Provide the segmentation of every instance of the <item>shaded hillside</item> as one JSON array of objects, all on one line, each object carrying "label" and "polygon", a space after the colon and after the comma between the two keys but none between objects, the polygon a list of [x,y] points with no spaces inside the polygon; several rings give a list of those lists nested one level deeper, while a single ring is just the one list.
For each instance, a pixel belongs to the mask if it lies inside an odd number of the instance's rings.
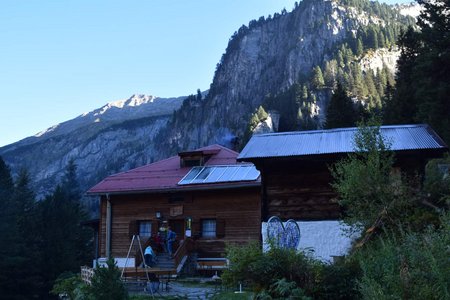
[{"label": "shaded hillside", "polygon": [[43,132],[13,144],[0,148],[0,154],[16,174],[22,168],[27,168],[33,181],[32,185],[34,189],[40,196],[52,190],[63,174],[64,169],[70,160],[74,159],[78,167],[78,175],[80,184],[83,191],[106,175],[139,166],[153,161],[154,151],[153,138],[159,130],[167,124],[173,111],[180,107],[184,97],[164,99],[141,95],[135,95],[128,99],[109,103],[101,108],[52,127]]}]

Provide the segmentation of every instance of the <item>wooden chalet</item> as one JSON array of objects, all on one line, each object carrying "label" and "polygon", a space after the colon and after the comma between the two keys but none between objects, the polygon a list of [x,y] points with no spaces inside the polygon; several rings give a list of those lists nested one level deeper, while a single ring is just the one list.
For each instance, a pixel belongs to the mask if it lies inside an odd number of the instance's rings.
[{"label": "wooden chalet", "polygon": [[[110,176],[89,190],[88,194],[101,196],[101,214],[99,224],[99,252],[101,257],[114,256],[119,263],[126,257],[133,233],[145,238],[155,235],[160,227],[168,224],[175,230],[179,242],[189,241],[202,262],[208,265],[210,259],[223,256],[225,243],[239,244],[262,239],[265,243],[265,227],[270,216],[278,216],[281,220],[294,219],[300,225],[301,237],[299,249],[314,248],[316,257],[329,261],[335,256],[344,255],[351,245],[352,240],[342,234],[346,230],[339,221],[341,213],[336,194],[330,184],[333,180],[328,167],[355,150],[353,142],[357,127],[336,129],[254,135],[240,154],[218,145],[214,145],[187,152],[182,152],[175,156],[152,164]],[[441,156],[449,148],[428,125],[381,126],[381,133],[386,138],[395,154],[395,171],[422,175],[426,164],[429,159]]]},{"label": "wooden chalet", "polygon": [[[277,216],[284,220],[290,219],[310,221],[319,220],[336,220],[340,218],[340,209],[337,201],[337,196],[331,186],[332,178],[329,167],[340,159],[355,151],[354,138],[357,128],[342,128],[338,129],[278,133],[254,135],[239,155],[238,161],[253,163],[261,173],[262,188],[261,193],[262,222],[266,221],[270,216]],[[427,125],[399,125],[395,126],[381,126],[381,133],[391,145],[391,150],[395,151],[395,168],[399,171],[415,174],[423,174],[426,163],[429,159],[442,156],[443,152],[448,151],[448,147],[434,131]]]},{"label": "wooden chalet", "polygon": [[[212,145],[194,151],[182,152],[173,157],[125,172],[109,176],[89,190],[87,194],[100,196],[99,247],[99,255],[104,258],[111,256],[115,258],[119,266],[124,264],[133,234],[138,234],[142,241],[156,235],[160,227],[168,225],[178,234],[174,250],[188,239],[199,257],[219,257],[224,254],[225,243],[243,243],[254,240],[260,240],[261,225],[260,206],[260,185],[259,172],[252,164],[236,162],[238,153],[219,145]],[[141,260],[136,260],[137,265]]]}]

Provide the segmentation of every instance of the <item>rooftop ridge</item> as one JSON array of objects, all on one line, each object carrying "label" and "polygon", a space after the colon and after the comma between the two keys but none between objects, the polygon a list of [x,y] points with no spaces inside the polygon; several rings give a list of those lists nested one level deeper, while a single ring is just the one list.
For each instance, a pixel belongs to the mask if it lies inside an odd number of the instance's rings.
[{"label": "rooftop ridge", "polygon": [[[357,131],[359,127],[345,127],[341,128],[324,129],[312,130],[299,131],[279,132],[267,133],[263,134],[253,135],[252,138],[254,137],[257,138],[267,136],[291,135],[306,134],[329,133],[347,131]],[[401,125],[384,125],[380,126],[380,129],[405,128],[409,128],[418,127],[430,128],[428,124],[403,124]]]}]

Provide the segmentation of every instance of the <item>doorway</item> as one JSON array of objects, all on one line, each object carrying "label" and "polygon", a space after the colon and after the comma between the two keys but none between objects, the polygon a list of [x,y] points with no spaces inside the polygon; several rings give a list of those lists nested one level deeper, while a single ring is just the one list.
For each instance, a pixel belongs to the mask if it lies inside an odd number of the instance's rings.
[{"label": "doorway", "polygon": [[184,224],[184,219],[172,219],[174,220],[169,220],[169,225],[176,234],[177,235],[175,239],[180,240],[184,239],[185,235]]},{"label": "doorway", "polygon": [[174,220],[169,220],[169,222],[168,223],[172,230],[173,231],[176,233],[176,240],[173,245],[173,249],[174,253],[178,248],[180,244],[180,241],[184,239],[185,234],[184,229],[184,220],[172,219]]}]

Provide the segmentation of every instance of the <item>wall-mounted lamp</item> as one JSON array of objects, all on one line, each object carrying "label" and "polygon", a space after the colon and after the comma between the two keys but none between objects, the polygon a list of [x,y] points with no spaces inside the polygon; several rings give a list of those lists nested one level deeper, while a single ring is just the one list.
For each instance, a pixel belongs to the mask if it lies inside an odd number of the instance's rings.
[{"label": "wall-mounted lamp", "polygon": [[156,213],[156,218],[159,219],[161,218],[161,213],[162,212],[158,211]]}]

